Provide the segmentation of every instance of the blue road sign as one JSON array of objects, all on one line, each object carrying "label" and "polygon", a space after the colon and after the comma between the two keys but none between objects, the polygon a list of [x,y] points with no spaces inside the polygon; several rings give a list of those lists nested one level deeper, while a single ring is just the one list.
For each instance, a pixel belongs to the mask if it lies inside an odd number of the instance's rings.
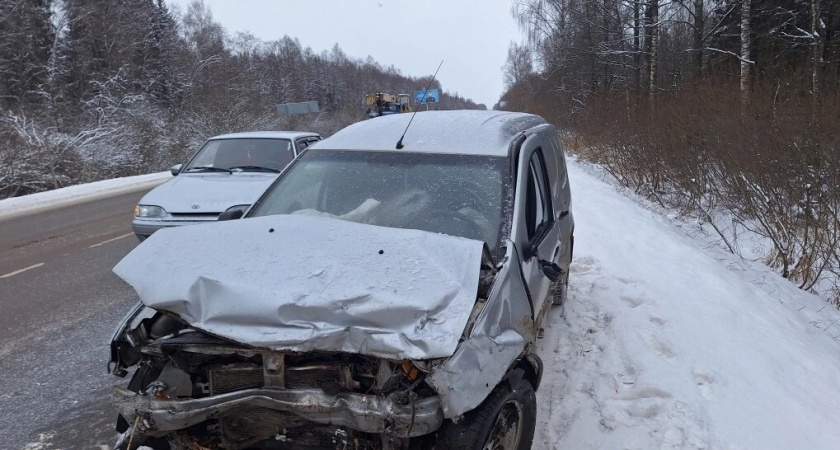
[{"label": "blue road sign", "polygon": [[439,102],[440,96],[439,89],[430,89],[427,91],[423,90],[415,91],[414,94],[414,98],[415,102],[420,104],[435,103]]}]

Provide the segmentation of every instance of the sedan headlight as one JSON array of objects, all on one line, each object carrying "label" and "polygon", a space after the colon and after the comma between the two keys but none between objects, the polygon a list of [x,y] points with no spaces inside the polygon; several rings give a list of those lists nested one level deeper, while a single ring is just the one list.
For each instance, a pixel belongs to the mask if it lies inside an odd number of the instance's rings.
[{"label": "sedan headlight", "polygon": [[162,207],[151,205],[136,205],[134,212],[135,217],[142,218],[160,218],[166,216],[166,211]]}]

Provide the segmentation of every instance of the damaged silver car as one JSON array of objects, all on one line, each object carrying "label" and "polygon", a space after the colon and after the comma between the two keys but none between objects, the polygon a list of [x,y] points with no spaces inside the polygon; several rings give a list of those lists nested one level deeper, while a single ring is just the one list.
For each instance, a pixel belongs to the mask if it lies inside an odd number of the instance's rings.
[{"label": "damaged silver car", "polygon": [[307,149],[274,183],[240,221],[243,212],[225,214],[212,226],[163,229],[125,257],[113,270],[136,290],[141,301],[118,326],[111,343],[110,373],[123,377],[135,371],[127,387],[116,386],[112,397],[119,414],[117,448],[190,449],[529,449],[536,424],[536,397],[544,366],[534,350],[553,304],[562,304],[566,295],[574,229],[564,155],[556,130],[536,115],[487,111],[420,112],[409,125],[410,114],[394,115],[352,125]]}]

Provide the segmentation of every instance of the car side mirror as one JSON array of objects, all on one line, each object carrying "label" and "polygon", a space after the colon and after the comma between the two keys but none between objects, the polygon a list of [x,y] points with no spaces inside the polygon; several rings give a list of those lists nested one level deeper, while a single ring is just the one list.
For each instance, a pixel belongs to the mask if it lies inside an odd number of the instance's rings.
[{"label": "car side mirror", "polygon": [[183,164],[176,164],[170,168],[170,172],[173,176],[177,176],[180,172],[182,167],[183,167]]},{"label": "car side mirror", "polygon": [[217,221],[222,221],[235,220],[240,219],[244,215],[244,211],[238,208],[229,210],[228,210],[220,214]]},{"label": "car side mirror", "polygon": [[558,264],[551,262],[543,260],[539,260],[542,269],[545,276],[552,282],[558,281],[564,272]]}]

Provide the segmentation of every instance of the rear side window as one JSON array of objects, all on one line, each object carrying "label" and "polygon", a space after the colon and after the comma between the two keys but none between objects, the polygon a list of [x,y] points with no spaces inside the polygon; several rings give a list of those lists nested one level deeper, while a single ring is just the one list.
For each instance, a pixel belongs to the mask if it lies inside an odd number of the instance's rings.
[{"label": "rear side window", "polygon": [[538,234],[542,226],[550,223],[552,217],[548,191],[545,167],[542,159],[541,149],[537,149],[532,155],[529,161],[529,166],[526,191],[526,226],[529,240]]}]

